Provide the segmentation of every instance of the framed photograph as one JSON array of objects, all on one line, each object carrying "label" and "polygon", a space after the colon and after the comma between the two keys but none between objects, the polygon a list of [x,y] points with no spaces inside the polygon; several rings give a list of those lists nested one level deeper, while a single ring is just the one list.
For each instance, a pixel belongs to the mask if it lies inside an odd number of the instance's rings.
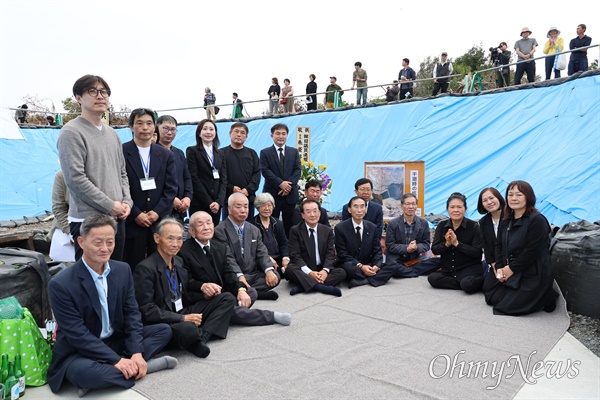
[{"label": "framed photograph", "polygon": [[418,207],[416,212],[419,217],[425,215],[424,204],[424,161],[388,161],[384,162],[364,162],[364,176],[373,182],[373,201],[382,204],[385,222],[402,215],[401,202],[401,198],[406,192],[414,193],[418,199]]}]

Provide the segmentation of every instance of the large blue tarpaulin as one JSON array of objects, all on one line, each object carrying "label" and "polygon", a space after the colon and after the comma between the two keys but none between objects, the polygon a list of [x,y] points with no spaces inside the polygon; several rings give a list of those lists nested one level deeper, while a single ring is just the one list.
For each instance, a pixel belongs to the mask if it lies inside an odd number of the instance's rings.
[{"label": "large blue tarpaulin", "polygon": [[[330,211],[340,211],[354,193],[354,182],[364,175],[364,161],[425,161],[425,213],[445,213],[445,201],[452,192],[459,191],[468,197],[468,216],[477,219],[477,196],[482,188],[492,186],[504,194],[508,182],[519,179],[531,182],[537,196],[537,207],[556,225],[583,219],[594,221],[600,219],[600,73],[590,71],[582,76],[561,79],[553,84],[536,84],[499,91],[462,95],[453,95],[421,100],[415,99],[398,103],[301,114],[276,118],[261,118],[248,121],[250,132],[246,146],[259,150],[272,144],[270,127],[279,122],[287,124],[291,130],[288,144],[293,146],[296,126],[311,126],[311,160],[328,166],[327,172],[333,180],[332,192],[324,206]],[[56,146],[59,129],[22,129],[24,140],[0,139],[0,178],[0,221],[38,215],[51,208],[51,192],[55,172],[60,168]],[[195,124],[180,126],[174,145],[183,149],[195,144]],[[222,147],[229,144],[228,130],[233,121],[217,122]],[[131,140],[131,131],[127,128],[118,128],[122,141]]]}]

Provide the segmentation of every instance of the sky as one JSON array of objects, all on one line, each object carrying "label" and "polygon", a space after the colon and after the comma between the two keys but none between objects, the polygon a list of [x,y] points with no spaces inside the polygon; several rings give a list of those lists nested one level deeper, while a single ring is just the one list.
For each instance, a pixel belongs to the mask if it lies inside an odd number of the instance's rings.
[{"label": "sky", "polygon": [[[81,0],[71,1],[0,0],[0,107],[19,107],[26,95],[35,96],[62,111],[62,100],[72,95],[72,84],[84,74],[100,75],[108,82],[112,91],[111,102],[116,109],[146,107],[158,110],[202,107],[205,86],[210,87],[217,98],[217,104],[231,104],[233,91],[244,101],[266,99],[272,77],[290,79],[296,95],[304,94],[309,74],[315,73],[319,91],[325,91],[330,76],[336,76],[343,89],[351,88],[354,63],[360,61],[367,72],[369,85],[386,85],[398,77],[402,58],[407,57],[415,70],[427,56],[436,56],[445,50],[453,58],[461,55],[480,42],[486,50],[506,40],[511,50],[523,27],[528,26],[540,46],[535,55],[540,57],[549,27],[557,25],[566,44],[576,36],[576,26],[581,23],[587,24],[587,33],[595,44],[600,38],[600,28],[592,23],[600,16],[600,1],[584,1],[572,6],[562,0],[520,2],[510,1],[446,1],[408,2],[375,0],[363,2],[302,0],[298,1],[144,1]],[[203,109],[158,112],[173,115],[181,122],[198,121],[206,117]],[[264,102],[245,106],[250,115],[259,115],[269,106]],[[384,89],[370,88],[368,98],[384,96]],[[587,55],[590,62],[600,57],[596,47]],[[542,60],[537,62],[537,75],[545,76]],[[354,92],[344,96],[346,101],[355,102],[356,96]],[[232,107],[224,107],[220,118],[230,115]]]}]

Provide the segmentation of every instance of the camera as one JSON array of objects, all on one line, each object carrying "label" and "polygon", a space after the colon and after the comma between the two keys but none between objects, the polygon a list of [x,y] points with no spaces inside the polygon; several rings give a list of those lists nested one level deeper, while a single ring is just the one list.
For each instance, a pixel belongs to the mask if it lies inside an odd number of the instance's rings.
[{"label": "camera", "polygon": [[493,48],[495,47],[490,47],[489,49],[490,55],[490,59],[493,65],[494,64],[495,65],[500,63],[500,56],[502,45],[497,46],[499,47]]}]

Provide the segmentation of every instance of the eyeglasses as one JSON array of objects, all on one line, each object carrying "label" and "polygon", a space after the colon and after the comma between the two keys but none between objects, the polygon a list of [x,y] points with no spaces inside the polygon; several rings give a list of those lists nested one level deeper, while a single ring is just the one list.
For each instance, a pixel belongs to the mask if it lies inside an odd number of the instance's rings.
[{"label": "eyeglasses", "polygon": [[170,127],[162,125],[164,126],[161,127],[163,131],[168,132],[174,133],[174,135],[177,131],[177,128],[175,127]]},{"label": "eyeglasses", "polygon": [[88,94],[93,97],[96,97],[99,92],[103,98],[106,98],[110,96],[110,92],[108,90],[104,89],[98,90],[94,88],[90,88],[89,90],[88,88]]}]

